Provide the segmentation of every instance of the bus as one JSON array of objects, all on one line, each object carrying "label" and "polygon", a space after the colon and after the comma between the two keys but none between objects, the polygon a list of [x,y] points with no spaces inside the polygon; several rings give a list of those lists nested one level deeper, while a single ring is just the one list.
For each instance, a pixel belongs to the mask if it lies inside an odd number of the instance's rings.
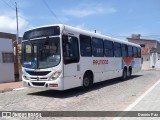
[{"label": "bus", "polygon": [[38,27],[30,30],[26,31],[23,36],[22,47],[22,77],[23,85],[27,87],[43,88],[57,90],[65,90],[77,87],[80,87],[84,89],[88,89],[95,83],[115,78],[120,77],[124,80],[129,79],[131,75],[141,70],[141,46],[127,41],[114,38],[84,30],[66,25],[62,24],[53,24],[55,25],[50,25]]}]

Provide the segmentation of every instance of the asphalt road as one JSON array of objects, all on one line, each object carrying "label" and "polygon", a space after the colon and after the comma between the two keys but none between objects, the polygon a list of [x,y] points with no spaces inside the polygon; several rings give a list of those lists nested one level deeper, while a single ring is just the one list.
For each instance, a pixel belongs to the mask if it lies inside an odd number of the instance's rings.
[{"label": "asphalt road", "polygon": [[[134,75],[132,75],[132,78],[128,80],[124,81],[122,81],[118,78],[95,84],[91,90],[86,92],[82,91],[78,89],[74,89],[63,91],[44,90],[29,88],[31,89],[25,89],[16,91],[12,91],[3,93],[0,93],[0,111],[122,111],[128,106],[132,103],[147,90],[155,83],[160,79],[160,75],[158,70],[149,70],[147,71],[142,71]],[[70,118],[66,118],[67,120],[72,119]],[[54,119],[62,119],[60,118],[55,118]],[[74,119],[80,119],[78,118],[71,118]],[[106,119],[104,118],[98,118],[100,119]],[[41,118],[43,119],[49,119],[45,118]],[[97,118],[92,118],[96,120]],[[18,118],[16,119],[20,119],[22,118]],[[85,119],[89,119],[91,118],[87,118]]]}]

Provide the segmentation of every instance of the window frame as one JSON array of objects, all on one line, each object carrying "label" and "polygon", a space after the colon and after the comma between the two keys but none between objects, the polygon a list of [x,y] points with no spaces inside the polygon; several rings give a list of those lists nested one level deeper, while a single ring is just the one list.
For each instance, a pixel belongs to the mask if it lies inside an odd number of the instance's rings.
[{"label": "window frame", "polygon": [[[2,62],[5,63],[14,63],[14,56],[13,52],[2,52]],[[5,54],[9,54],[9,57],[11,58],[6,58],[4,57],[8,57],[8,55],[6,56]]]}]

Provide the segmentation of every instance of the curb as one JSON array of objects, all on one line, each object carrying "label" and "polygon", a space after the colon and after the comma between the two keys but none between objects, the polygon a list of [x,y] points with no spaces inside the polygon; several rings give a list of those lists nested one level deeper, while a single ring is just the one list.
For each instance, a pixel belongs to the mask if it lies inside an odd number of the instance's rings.
[{"label": "curb", "polygon": [[8,92],[12,91],[16,91],[26,89],[26,87],[19,87],[15,88],[9,88],[2,90],[0,90],[0,93]]},{"label": "curb", "polygon": [[0,93],[8,92],[13,90],[13,88],[6,88],[8,89],[0,90]]}]

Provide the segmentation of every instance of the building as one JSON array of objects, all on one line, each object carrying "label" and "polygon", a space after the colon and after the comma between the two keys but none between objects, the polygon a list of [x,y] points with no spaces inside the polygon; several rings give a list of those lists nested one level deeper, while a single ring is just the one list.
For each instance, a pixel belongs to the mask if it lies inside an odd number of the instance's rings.
[{"label": "building", "polygon": [[156,40],[148,39],[141,38],[141,35],[139,34],[134,34],[129,38],[127,38],[129,42],[135,43],[140,45],[144,45],[142,47],[142,58],[143,60],[142,69],[159,68],[160,68],[160,42]]},{"label": "building", "polygon": [[13,48],[16,47],[17,49],[16,40],[16,34],[12,34],[8,33],[0,32],[0,72],[1,70],[0,75],[0,83],[5,82],[10,82],[17,81],[19,80],[18,75],[19,77],[18,59],[18,55],[13,56]]}]

